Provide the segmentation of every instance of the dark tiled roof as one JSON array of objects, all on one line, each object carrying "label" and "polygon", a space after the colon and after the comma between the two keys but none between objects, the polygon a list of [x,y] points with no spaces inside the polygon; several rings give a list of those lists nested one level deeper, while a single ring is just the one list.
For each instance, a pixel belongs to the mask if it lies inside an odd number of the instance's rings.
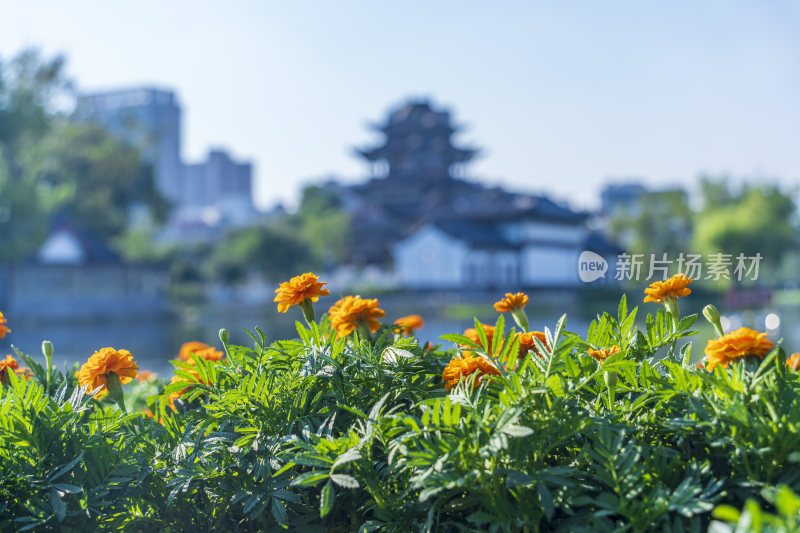
[{"label": "dark tiled roof", "polygon": [[601,234],[595,233],[590,233],[584,242],[583,249],[593,251],[601,255],[616,255],[624,252],[625,250],[615,243],[611,241]]},{"label": "dark tiled roof", "polygon": [[516,247],[504,238],[494,225],[479,222],[461,221],[449,220],[451,221],[438,221],[433,223],[433,225],[448,234],[477,248],[497,248],[512,249]]}]

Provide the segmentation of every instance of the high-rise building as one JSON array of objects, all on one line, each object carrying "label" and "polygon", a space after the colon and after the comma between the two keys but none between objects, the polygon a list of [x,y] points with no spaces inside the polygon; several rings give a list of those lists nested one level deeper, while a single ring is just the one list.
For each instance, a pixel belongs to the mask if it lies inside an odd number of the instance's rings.
[{"label": "high-rise building", "polygon": [[253,208],[252,195],[252,164],[248,162],[242,162],[234,161],[227,152],[219,149],[210,150],[206,161],[197,163],[186,164],[184,168],[183,187],[184,192],[183,204],[192,207],[200,207],[219,206],[232,212],[238,212],[242,215],[252,215]]},{"label": "high-rise building", "polygon": [[181,161],[181,108],[174,92],[150,87],[135,88],[85,94],[78,97],[76,111],[76,116],[82,119],[98,122],[119,138],[139,147],[144,161],[153,165],[155,184],[161,194],[174,203],[181,203],[183,171]]}]

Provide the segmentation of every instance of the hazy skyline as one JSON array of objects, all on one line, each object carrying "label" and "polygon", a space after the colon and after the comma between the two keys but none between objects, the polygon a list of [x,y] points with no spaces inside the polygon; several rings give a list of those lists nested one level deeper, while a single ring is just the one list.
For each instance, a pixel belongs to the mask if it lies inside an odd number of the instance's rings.
[{"label": "hazy skyline", "polygon": [[184,159],[200,160],[210,147],[222,146],[255,163],[256,201],[263,208],[280,199],[292,204],[304,182],[334,175],[353,181],[365,178],[368,168],[352,154],[352,148],[374,143],[378,137],[365,126],[382,121],[388,110],[410,97],[430,97],[436,105],[448,107],[467,130],[456,139],[483,149],[483,156],[470,167],[472,177],[522,190],[546,192],[580,206],[597,205],[600,187],[609,178],[643,177],[648,184],[691,183],[700,172],[777,177],[787,186],[800,183],[800,2],[790,1],[764,3],[711,1],[702,3],[582,2],[569,3],[383,2],[276,3],[251,1],[230,3],[194,2],[11,2],[2,0],[0,28],[0,58],[7,60],[26,46],[39,46],[46,55],[65,53],[69,72],[83,91],[145,85],[175,88],[183,105]]}]

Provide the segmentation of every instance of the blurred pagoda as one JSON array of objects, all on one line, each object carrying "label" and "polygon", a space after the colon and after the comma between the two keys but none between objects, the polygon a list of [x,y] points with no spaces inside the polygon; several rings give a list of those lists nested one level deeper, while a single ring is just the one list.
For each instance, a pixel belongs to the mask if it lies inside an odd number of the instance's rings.
[{"label": "blurred pagoda", "polygon": [[476,156],[478,150],[471,148],[460,148],[453,145],[452,136],[461,130],[459,126],[452,125],[449,111],[435,111],[427,100],[408,103],[391,113],[383,126],[373,125],[374,130],[382,132],[385,136],[385,142],[376,148],[355,150],[359,154],[373,165],[373,175],[378,178],[382,175],[390,180],[440,182],[449,180],[455,175],[464,176],[463,166]]},{"label": "blurred pagoda", "polygon": [[[390,111],[384,122],[370,126],[384,137],[377,146],[356,149],[355,153],[369,165],[369,179],[359,184],[347,185],[331,180],[322,186],[337,196],[350,218],[351,234],[350,267],[372,266],[388,272],[397,267],[396,246],[424,227],[444,228],[454,234],[454,239],[480,254],[488,252],[492,258],[500,254],[519,256],[521,241],[514,236],[515,232],[527,235],[528,222],[554,224],[556,228],[571,231],[583,226],[587,215],[553,201],[546,196],[506,190],[500,187],[486,185],[470,178],[466,167],[480,154],[478,149],[458,143],[457,136],[464,129],[454,123],[448,110],[436,107],[426,100],[411,100]],[[583,242],[584,238],[582,228],[575,240]]]},{"label": "blurred pagoda", "polygon": [[[454,125],[449,110],[435,108],[428,100],[412,100],[389,112],[387,119],[380,125],[372,124],[371,129],[381,133],[384,137],[382,145],[354,151],[369,164],[370,179],[364,183],[348,187],[352,202],[356,207],[353,211],[353,257],[355,261],[366,264],[385,265],[391,263],[391,245],[415,224],[430,218],[444,216],[456,207],[472,211],[470,205],[477,200],[474,192],[488,193],[484,186],[464,181],[466,166],[480,153],[476,148],[455,146],[453,137],[464,129],[460,126]],[[485,205],[497,203],[488,197],[479,202]]]}]

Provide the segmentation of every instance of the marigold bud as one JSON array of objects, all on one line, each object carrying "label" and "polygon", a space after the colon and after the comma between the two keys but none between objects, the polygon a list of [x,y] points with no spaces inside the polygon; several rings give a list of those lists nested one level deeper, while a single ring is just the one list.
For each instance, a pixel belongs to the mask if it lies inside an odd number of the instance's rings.
[{"label": "marigold bud", "polygon": [[702,312],[704,316],[709,322],[713,324],[720,321],[720,314],[717,308],[713,304],[709,304],[704,307]]},{"label": "marigold bud", "polygon": [[717,334],[718,339],[724,335],[724,331],[721,324],[721,319],[719,311],[714,305],[709,304],[704,307],[702,312],[707,321],[713,326]]}]

